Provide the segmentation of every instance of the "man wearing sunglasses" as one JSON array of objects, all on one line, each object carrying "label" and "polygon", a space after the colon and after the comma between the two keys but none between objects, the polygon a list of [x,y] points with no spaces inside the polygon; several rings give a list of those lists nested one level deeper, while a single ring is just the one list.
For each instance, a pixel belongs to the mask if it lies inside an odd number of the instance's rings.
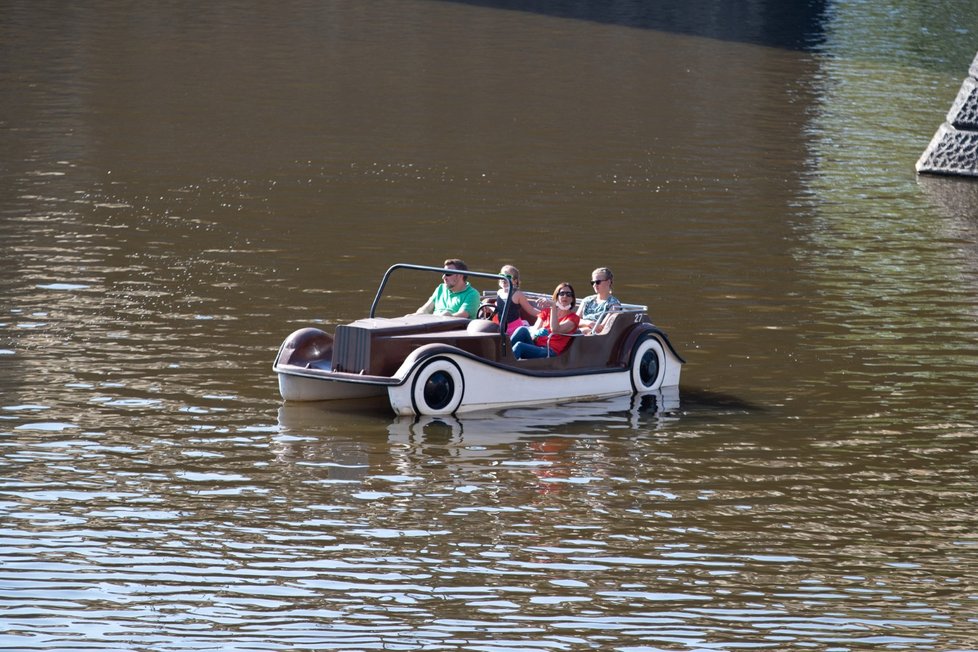
[{"label": "man wearing sunglasses", "polygon": [[[443,276],[443,282],[438,286],[425,304],[418,309],[415,313],[428,313],[455,317],[474,318],[477,313],[480,302],[480,293],[468,283],[466,274],[460,273],[450,273],[446,272]],[[444,268],[463,272],[469,269],[462,259],[448,259],[443,264]]]}]

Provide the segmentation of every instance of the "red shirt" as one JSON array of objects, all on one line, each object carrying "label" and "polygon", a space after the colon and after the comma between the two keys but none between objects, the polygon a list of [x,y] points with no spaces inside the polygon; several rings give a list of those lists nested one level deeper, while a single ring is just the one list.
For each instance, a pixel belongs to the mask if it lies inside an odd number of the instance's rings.
[{"label": "red shirt", "polygon": [[[535,344],[542,347],[549,347],[555,354],[559,354],[565,349],[572,339],[569,335],[554,333],[548,343],[548,337],[542,336],[535,338]],[[580,321],[580,316],[575,312],[571,312],[560,318],[558,324],[568,321],[572,321],[575,327],[573,332],[576,331]],[[549,329],[550,317],[550,308],[541,311],[538,317],[545,328]]]}]

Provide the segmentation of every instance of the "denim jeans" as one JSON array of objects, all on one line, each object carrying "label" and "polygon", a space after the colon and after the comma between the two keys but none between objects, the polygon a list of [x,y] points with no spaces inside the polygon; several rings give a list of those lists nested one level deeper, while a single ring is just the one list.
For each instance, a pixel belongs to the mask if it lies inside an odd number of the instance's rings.
[{"label": "denim jeans", "polygon": [[519,328],[512,334],[511,339],[513,343],[513,354],[516,359],[526,359],[551,357],[556,354],[547,347],[536,346],[533,342],[534,338],[531,334],[529,327],[524,326]]}]

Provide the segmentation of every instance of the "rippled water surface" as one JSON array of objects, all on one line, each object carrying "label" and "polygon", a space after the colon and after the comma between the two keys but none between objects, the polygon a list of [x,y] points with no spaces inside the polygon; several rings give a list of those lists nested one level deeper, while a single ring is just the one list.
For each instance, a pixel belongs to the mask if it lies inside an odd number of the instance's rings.
[{"label": "rippled water surface", "polygon": [[[298,0],[278,5],[4,2],[0,13],[0,650],[625,650],[978,650],[978,405],[978,192],[968,180],[915,178],[912,167],[949,108],[975,54],[978,6],[966,0],[920,4],[847,2],[535,3],[428,0],[314,3]],[[612,266],[620,298],[645,305],[687,361],[678,394],[507,410],[455,418],[397,419],[383,403],[282,404],[270,364],[286,334],[307,324],[327,328],[365,315],[383,271],[394,262],[436,264],[453,255],[484,271],[516,263],[527,287],[544,291],[567,279],[584,292],[591,268]],[[399,315],[424,301],[430,286],[399,286],[383,310]]]}]

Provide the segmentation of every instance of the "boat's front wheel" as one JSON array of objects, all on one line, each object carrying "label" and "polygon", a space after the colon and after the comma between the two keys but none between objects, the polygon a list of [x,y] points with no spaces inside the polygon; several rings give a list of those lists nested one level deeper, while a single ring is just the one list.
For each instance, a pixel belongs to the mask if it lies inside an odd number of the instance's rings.
[{"label": "boat's front wheel", "polygon": [[634,390],[639,393],[655,390],[660,386],[665,373],[665,355],[661,344],[655,337],[648,337],[638,343],[633,353],[631,367],[631,379]]},{"label": "boat's front wheel", "polygon": [[460,367],[448,358],[438,357],[425,362],[415,375],[412,386],[412,400],[415,413],[423,415],[445,415],[454,413],[461,403],[464,391],[464,380]]}]

